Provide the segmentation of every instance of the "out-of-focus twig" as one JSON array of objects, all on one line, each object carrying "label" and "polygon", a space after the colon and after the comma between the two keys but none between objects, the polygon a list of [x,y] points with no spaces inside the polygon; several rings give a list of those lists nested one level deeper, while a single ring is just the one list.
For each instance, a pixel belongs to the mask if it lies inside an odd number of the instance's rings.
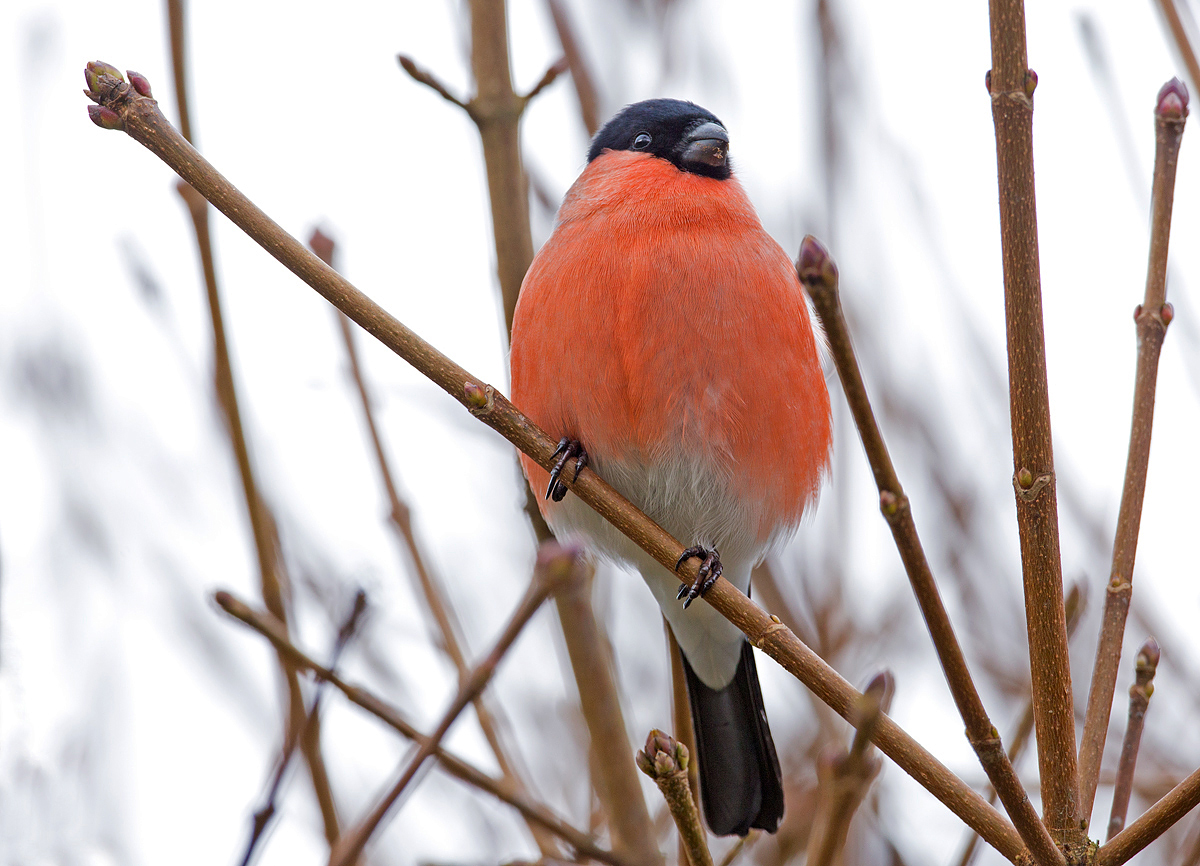
[{"label": "out-of-focus twig", "polygon": [[864,691],[857,709],[855,723],[856,731],[850,750],[840,749],[824,754],[817,770],[821,780],[821,796],[816,819],[808,841],[806,864],[810,866],[832,866],[845,844],[851,819],[880,769],[880,760],[870,754],[871,738],[881,716],[887,712],[894,690],[894,681],[889,671],[875,676]]},{"label": "out-of-focus twig", "polygon": [[589,136],[594,136],[600,127],[600,102],[595,81],[584,58],[575,29],[561,0],[546,0],[558,38],[571,74],[580,109],[581,119]]},{"label": "out-of-focus twig", "polygon": [[713,866],[712,856],[708,848],[706,836],[688,779],[689,753],[686,747],[665,733],[655,729],[650,732],[643,750],[638,751],[636,758],[637,766],[656,783],[663,795],[679,833],[689,863],[693,866]]},{"label": "out-of-focus twig", "polygon": [[874,417],[840,304],[837,269],[827,251],[810,235],[803,240],[797,267],[798,276],[812,299],[829,342],[829,346],[879,490],[881,510],[888,523],[945,674],[950,690],[965,724],[967,736],[993,786],[1026,844],[1037,858],[1047,863],[1061,863],[1063,858],[1033,808],[1003,748],[1002,743],[983,706],[924,553],[910,507]]},{"label": "out-of-focus twig", "polygon": [[1200,63],[1188,37],[1186,30],[1173,0],[1157,0],[1160,9],[1165,19],[1172,38],[1186,68],[1193,87],[1200,88]]},{"label": "out-of-focus twig", "polygon": [[1117,772],[1106,840],[1110,840],[1123,829],[1133,786],[1133,780],[1145,717],[1149,702],[1154,689],[1152,684],[1160,657],[1160,650],[1154,638],[1149,638],[1142,646],[1137,656],[1135,684],[1131,685],[1127,726]]},{"label": "out-of-focus twig", "polygon": [[[94,61],[87,67],[91,120],[103,129],[124,131],[169,165],[257,243],[331,303],[467,408],[471,413],[547,469],[554,466],[556,443],[497,391],[443,355],[307,250],[238,190],[178,135],[146,93],[126,83],[112,65]],[[845,719],[851,713],[858,692],[777,619],[773,619],[727,581],[719,578],[703,600],[745,633],[754,645],[764,651]],[[1029,856],[1019,834],[999,813],[886,716],[877,730],[875,745],[1009,860],[1022,863]],[[685,547],[633,506],[593,471],[565,481],[571,491],[663,566],[673,570]],[[695,581],[699,565],[685,562],[680,579]],[[564,470],[570,476],[573,463],[569,461]]]},{"label": "out-of-focus twig", "polygon": [[[226,591],[214,593],[214,601],[228,614],[267,638],[275,648],[300,668],[311,672],[318,680],[329,683],[343,693],[350,702],[378,718],[405,737],[423,746],[430,739],[404,718],[400,712],[366,689],[348,682],[334,671],[321,665],[291,643],[278,620],[266,612],[254,610]],[[526,794],[511,791],[504,780],[498,780],[439,746],[434,753],[440,765],[448,774],[496,798],[517,810],[524,818],[555,834],[573,848],[578,856],[617,866],[634,866],[631,862],[612,852],[599,848],[591,837],[568,824],[543,805],[530,800]]]},{"label": "out-of-focus twig", "polygon": [[[256,846],[276,812],[276,800],[298,740],[289,736],[285,741],[265,802],[252,816],[251,835],[241,862],[242,866],[248,866],[252,859]],[[344,649],[356,631],[367,604],[365,592],[360,589],[356,594],[353,608],[337,633],[328,666],[329,670],[334,671]],[[308,735],[317,717],[325,681],[319,680],[313,693],[307,715],[299,735],[301,740]]]},{"label": "out-of-focus twig", "polygon": [[614,849],[629,859],[650,864],[663,860],[656,847],[651,819],[637,777],[611,660],[595,618],[591,598],[593,567],[587,563],[558,584],[554,598],[579,695],[582,714],[589,733],[594,787],[608,821]]},{"label": "out-of-focus twig", "polygon": [[[1007,753],[1010,761],[1015,767],[1028,744],[1034,725],[1032,698],[1029,699],[1013,733],[1008,739],[1009,744]],[[1086,584],[1077,582],[1072,585],[1065,602],[1067,621],[1068,638],[1073,637],[1086,606]],[[969,866],[978,850],[979,835],[971,832],[960,856],[954,862],[961,866]],[[994,803],[996,798],[995,788],[989,790],[988,803]]]},{"label": "out-of-focus twig", "polygon": [[1181,140],[1188,111],[1188,89],[1177,79],[1172,79],[1159,91],[1155,112],[1156,150],[1151,209],[1151,235],[1148,270],[1144,299],[1135,312],[1138,352],[1130,440],[1123,491],[1118,516],[1111,569],[1079,755],[1083,817],[1090,816],[1099,777],[1100,765],[1108,730],[1127,616],[1132,596],[1132,581],[1149,460],[1159,358],[1167,327],[1174,315],[1166,299],[1166,273],[1176,171]]},{"label": "out-of-focus twig", "polygon": [[330,853],[329,866],[348,866],[359,858],[369,839],[379,827],[393,806],[427,760],[433,756],[441,742],[460,713],[487,684],[506,654],[526,625],[548,597],[565,581],[574,578],[584,565],[579,549],[566,548],[549,541],[540,548],[530,586],[491,650],[463,681],[435,730],[409,761],[397,781],[365,818],[344,833]]},{"label": "out-of-focus twig", "polygon": [[[379,472],[389,504],[389,520],[412,565],[411,571],[435,630],[434,640],[454,665],[461,683],[470,671],[462,646],[461,628],[439,578],[427,565],[413,529],[410,509],[399,494],[376,422],[371,398],[359,359],[351,321],[342,313],[335,309],[352,376],[360,402]],[[476,717],[506,782],[517,791],[525,787],[500,737],[498,724],[485,694],[479,694],[472,701]],[[309,239],[309,246],[327,265],[334,267],[335,242],[317,228]],[[543,856],[554,856],[559,853],[548,835],[533,823],[528,826]]]},{"label": "out-of-focus twig", "polygon": [[1200,768],[1182,781],[1131,824],[1098,849],[1093,866],[1119,866],[1129,860],[1170,828],[1200,802]]},{"label": "out-of-focus twig", "polygon": [[[184,182],[176,187],[187,208],[192,221],[203,272],[213,334],[214,385],[236,460],[258,559],[261,591],[267,608],[287,624],[284,598],[288,581],[280,552],[275,522],[257,484],[239,406],[228,346],[210,231],[207,201]],[[331,846],[340,833],[337,810],[320,746],[320,719],[311,721],[307,736],[299,737],[300,727],[306,725],[304,701],[295,672],[280,660],[288,697],[285,740],[299,738],[300,748],[308,766],[327,841]],[[176,100],[184,139],[192,143],[193,129],[190,119],[187,75],[187,47],[186,10],[183,0],[167,0],[168,26]]]},{"label": "out-of-focus twig", "polygon": [[1027,65],[1024,0],[993,0],[989,3],[992,67],[987,77],[996,136],[1002,256],[1007,337],[1015,497],[1020,544],[1044,823],[1054,840],[1072,853],[1086,845],[1081,826],[1073,702],[1063,596],[1058,516],[1045,355],[1032,144],[1033,95],[1038,77]]}]

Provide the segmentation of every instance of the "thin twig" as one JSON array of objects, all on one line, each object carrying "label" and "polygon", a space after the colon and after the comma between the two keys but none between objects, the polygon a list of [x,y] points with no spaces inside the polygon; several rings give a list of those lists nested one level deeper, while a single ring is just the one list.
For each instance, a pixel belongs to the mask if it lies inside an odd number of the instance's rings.
[{"label": "thin twig", "polygon": [[707,838],[689,782],[688,769],[690,762],[688,748],[656,728],[650,732],[643,750],[638,751],[636,758],[637,766],[656,783],[662,793],[679,833],[690,866],[713,866],[712,857],[707,845]]},{"label": "thin twig", "polygon": [[[1013,733],[1007,738],[1009,743],[1007,753],[1010,761],[1015,767],[1025,750],[1034,726],[1032,696],[1028,701]],[[1086,606],[1086,584],[1077,582],[1072,585],[1065,602],[1068,637],[1073,637]],[[977,833],[971,832],[960,856],[954,861],[960,866],[969,866],[978,850],[979,837]],[[997,795],[994,788],[989,787],[988,802],[994,804]]]},{"label": "thin twig", "polygon": [[594,136],[600,127],[599,99],[595,81],[583,56],[577,36],[561,0],[546,0],[562,50],[569,66],[580,110],[582,122],[589,136]]},{"label": "thin twig", "polygon": [[549,86],[564,72],[568,70],[568,62],[566,58],[562,57],[549,66],[541,78],[530,91],[520,98],[523,104],[531,101],[537,97],[543,90]]},{"label": "thin twig", "polygon": [[826,250],[810,235],[803,240],[796,270],[817,310],[880,494],[880,508],[889,526],[939,658],[950,690],[966,727],[967,737],[1019,833],[1036,858],[1047,863],[1063,863],[1063,858],[1033,808],[1003,748],[1002,743],[983,706],[924,553],[910,507],[873,414],[841,306],[837,270]]},{"label": "thin twig", "polygon": [[581,551],[549,542],[540,548],[531,585],[491,650],[462,683],[433,733],[409,761],[397,781],[365,818],[344,833],[331,852],[329,866],[348,866],[359,858],[370,838],[382,823],[393,806],[427,760],[433,756],[441,742],[463,709],[485,688],[508,651],[531,618],[560,583],[573,577],[584,566]]},{"label": "thin twig", "polygon": [[[308,670],[320,681],[329,683],[343,693],[350,702],[378,718],[405,737],[421,746],[430,739],[404,718],[399,711],[366,689],[346,681],[334,671],[321,665],[290,642],[278,620],[265,611],[257,611],[227,592],[219,591],[213,595],[215,603],[231,616],[267,638],[278,651],[284,654],[301,669]],[[616,853],[599,848],[591,837],[568,824],[543,805],[530,800],[525,794],[513,792],[503,780],[498,780],[439,746],[434,754],[439,763],[448,774],[494,797],[517,810],[524,818],[555,834],[573,848],[577,855],[616,866],[634,866]]]},{"label": "thin twig", "polygon": [[[265,802],[252,816],[251,835],[241,862],[242,866],[248,866],[252,859],[257,843],[261,839],[276,811],[276,800],[295,749],[299,742],[310,733],[317,717],[325,681],[318,682],[311,698],[310,706],[298,739],[290,735],[285,741]],[[360,589],[356,594],[352,610],[338,631],[330,655],[329,670],[334,671],[344,649],[356,631],[361,618],[366,609],[366,594]]]},{"label": "thin twig", "polygon": [[1115,783],[1106,840],[1109,841],[1124,828],[1133,785],[1133,776],[1136,765],[1146,711],[1154,688],[1152,684],[1160,657],[1160,649],[1154,638],[1149,638],[1142,646],[1137,656],[1135,684],[1131,685],[1127,725]]},{"label": "thin twig", "polygon": [[818,768],[822,792],[816,818],[808,840],[806,864],[810,866],[831,866],[845,844],[851,819],[880,769],[880,760],[869,753],[870,739],[882,715],[888,711],[894,689],[894,681],[889,671],[875,676],[865,690],[858,707],[855,734],[850,751],[842,749],[823,755]]},{"label": "thin twig", "polygon": [[[183,141],[158,110],[156,102],[123,82],[114,67],[96,62],[88,66],[97,83],[89,91],[95,104],[88,112],[101,128],[123,130],[175,170],[232,221],[297,276],[470,411],[545,468],[552,468],[557,444],[500,394],[436,350],[303,247],[217,172],[215,168]],[[723,578],[718,580],[703,599],[744,632],[755,646],[767,653],[844,718],[850,714],[858,692],[783,625],[761,609]],[[874,741],[880,749],[1012,862],[1026,862],[1028,855],[1015,829],[977,794],[887,717],[883,718]],[[593,472],[588,471],[566,484],[579,498],[666,568],[673,569],[683,550],[683,545],[655,524]],[[697,563],[684,563],[680,580],[696,580]],[[565,473],[572,475],[569,461]]]},{"label": "thin twig", "polygon": [[1182,58],[1193,87],[1200,88],[1200,64],[1192,47],[1186,30],[1173,0],[1158,0],[1158,4],[1166,21],[1174,43]]},{"label": "thin twig", "polygon": [[756,842],[762,837],[763,833],[757,829],[752,829],[747,835],[740,838],[734,844],[726,853],[718,866],[731,866],[739,856],[749,849]]},{"label": "thin twig", "polygon": [[1131,824],[1098,849],[1093,866],[1119,866],[1129,860],[1170,828],[1200,802],[1200,768],[1182,781]]},{"label": "thin twig", "polygon": [[1159,91],[1155,112],[1156,150],[1151,209],[1151,234],[1148,270],[1144,299],[1135,312],[1138,351],[1129,449],[1122,495],[1118,516],[1111,568],[1079,756],[1083,816],[1091,815],[1110,718],[1127,616],[1132,596],[1132,582],[1149,459],[1159,358],[1167,327],[1174,314],[1166,299],[1166,273],[1175,181],[1179,150],[1187,114],[1187,89],[1178,79],[1173,79]]},{"label": "thin twig", "polygon": [[1044,823],[1055,841],[1073,854],[1084,847],[1085,836],[1081,827],[1073,702],[1063,599],[1058,515],[1045,358],[1032,145],[1033,94],[1038,78],[1027,66],[1024,0],[989,0],[992,67],[987,77],[996,134],[1005,313],[1008,342],[1010,410],[1013,447],[1014,484],[1021,554]]},{"label": "thin twig", "polygon": [[415,81],[428,87],[450,102],[469,114],[470,109],[465,101],[451,93],[447,87],[430,72],[418,66],[412,58],[403,54],[397,54],[397,60],[406,73]]},{"label": "thin twig", "polygon": [[[249,446],[242,421],[229,351],[209,225],[208,203],[184,183],[176,187],[187,208],[192,221],[204,278],[213,336],[214,388],[226,422],[226,429],[235,456],[258,559],[261,589],[266,606],[286,624],[287,620],[283,599],[288,580],[279,547],[275,522],[255,480]],[[187,75],[187,46],[186,11],[183,0],[167,0],[168,26],[176,102],[184,137],[190,144],[194,133],[190,118]],[[314,720],[306,737],[300,737],[300,747],[307,763],[327,842],[332,845],[339,835],[338,814],[320,745],[320,721]],[[288,705],[284,740],[297,737],[301,726],[305,725],[304,700],[295,672],[281,661],[281,668],[287,687]]]},{"label": "thin twig", "polygon": [[[404,547],[413,567],[411,573],[424,600],[435,631],[434,640],[454,665],[460,682],[468,675],[469,669],[457,618],[439,577],[427,564],[413,529],[410,509],[400,496],[375,418],[372,402],[358,354],[351,321],[340,311],[333,310],[337,319],[379,472],[389,504],[389,522]],[[478,723],[496,759],[503,778],[514,790],[523,791],[525,787],[499,734],[499,725],[485,694],[479,694],[472,702]],[[335,242],[317,228],[309,239],[309,247],[327,264],[334,267]],[[529,828],[543,857],[556,856],[560,853],[544,830],[530,823]]]}]

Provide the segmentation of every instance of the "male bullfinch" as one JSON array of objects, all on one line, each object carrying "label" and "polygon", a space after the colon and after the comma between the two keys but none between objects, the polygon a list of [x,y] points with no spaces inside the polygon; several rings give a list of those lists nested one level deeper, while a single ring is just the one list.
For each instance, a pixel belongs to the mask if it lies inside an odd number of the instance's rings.
[{"label": "male bullfinch", "polygon": [[[705,816],[715,835],[746,834],[752,826],[775,832],[784,810],[782,776],[764,710],[753,652],[743,633],[706,604],[689,605],[721,575],[747,593],[752,566],[797,526],[827,470],[831,443],[830,407],[812,322],[791,260],[765,230],[730,167],[727,130],[714,115],[690,102],[659,98],[626,107],[591,142],[587,166],[564,198],[553,233],[537,254],[524,280],[512,327],[511,382],[513,402],[552,436],[561,437],[558,468],[550,474],[522,454],[522,466],[555,533],[582,536],[597,553],[636,565],[655,596],[683,652]],[[688,587],[574,497],[567,497],[561,468],[574,455],[690,548],[683,557],[701,559],[701,578]]]}]

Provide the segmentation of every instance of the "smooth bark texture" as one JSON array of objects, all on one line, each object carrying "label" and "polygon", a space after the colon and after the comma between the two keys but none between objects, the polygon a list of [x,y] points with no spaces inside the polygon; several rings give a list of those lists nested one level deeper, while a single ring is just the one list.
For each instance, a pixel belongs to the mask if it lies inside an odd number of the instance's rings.
[{"label": "smooth bark texture", "polygon": [[1136,820],[1097,850],[1093,866],[1117,866],[1129,860],[1170,828],[1200,802],[1200,768],[1181,782]]},{"label": "smooth bark texture", "polygon": [[984,708],[938,590],[916,530],[909,502],[902,488],[872,410],[841,307],[836,267],[823,247],[811,235],[803,241],[797,268],[799,278],[811,297],[825,331],[826,337],[880,494],[881,511],[887,521],[936,650],[955,703],[966,727],[967,737],[1019,833],[1036,858],[1047,863],[1060,863],[1063,859],[1034,810],[1004,750],[998,734]]},{"label": "smooth bark texture", "polygon": [[[263,248],[335,306],[466,407],[470,412],[546,468],[552,468],[556,443],[493,388],[472,376],[383,310],[284,231],[183,141],[162,115],[153,99],[142,96],[118,78],[112,68],[92,63],[93,98],[107,114],[96,119],[105,128],[121,128],[175,170]],[[775,618],[764,612],[725,579],[719,579],[703,598],[844,718],[848,718],[859,693]],[[1029,856],[1016,830],[981,797],[885,716],[881,720],[874,739],[879,748],[1013,863],[1027,863]],[[582,472],[577,480],[570,481],[574,462],[567,462],[564,481],[574,493],[665,567],[673,570],[684,546],[634,507],[592,471]],[[695,581],[698,564],[690,561],[680,569],[681,580]]]},{"label": "smooth bark texture", "polygon": [[1020,542],[1044,822],[1052,837],[1072,855],[1085,844],[1080,819],[1073,704],[1062,585],[1058,518],[1045,359],[1032,144],[1033,94],[1037,78],[1027,64],[1023,0],[989,0],[992,64],[988,79],[996,134],[1001,234],[1016,505]]},{"label": "smooth bark texture", "polygon": [[1147,278],[1143,301],[1135,312],[1138,351],[1129,449],[1110,572],[1079,757],[1083,817],[1091,816],[1121,657],[1125,625],[1132,596],[1132,581],[1149,460],[1158,367],[1162,344],[1173,312],[1166,300],[1166,280],[1170,230],[1177,163],[1187,112],[1187,91],[1176,78],[1161,89],[1156,108],[1156,152],[1151,201],[1151,232]]}]

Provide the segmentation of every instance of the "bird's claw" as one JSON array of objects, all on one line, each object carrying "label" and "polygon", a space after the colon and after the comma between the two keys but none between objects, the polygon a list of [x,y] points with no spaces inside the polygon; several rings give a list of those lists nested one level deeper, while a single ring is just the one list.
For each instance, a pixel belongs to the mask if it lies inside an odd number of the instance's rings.
[{"label": "bird's claw", "polygon": [[550,473],[548,486],[546,491],[545,498],[558,502],[562,500],[568,491],[567,487],[560,479],[564,468],[568,460],[574,457],[576,461],[571,480],[572,484],[577,480],[582,470],[588,463],[588,456],[586,451],[579,441],[564,437],[559,442],[556,450],[552,456],[557,458],[556,462]]},{"label": "bird's claw", "polygon": [[701,546],[693,546],[684,550],[674,567],[677,572],[683,563],[692,558],[701,558],[701,564],[695,582],[690,585],[686,583],[682,583],[676,600],[682,600],[687,597],[683,604],[685,611],[695,599],[704,596],[722,574],[723,569],[717,549],[710,550]]}]

